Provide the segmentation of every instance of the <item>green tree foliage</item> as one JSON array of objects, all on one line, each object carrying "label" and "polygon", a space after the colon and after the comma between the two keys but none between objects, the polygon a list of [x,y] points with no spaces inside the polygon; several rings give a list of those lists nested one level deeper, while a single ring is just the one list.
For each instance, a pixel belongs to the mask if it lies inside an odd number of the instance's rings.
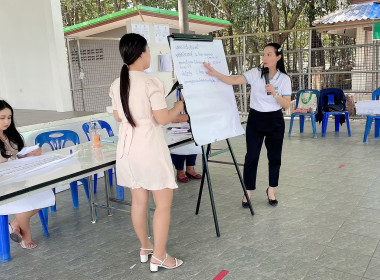
[{"label": "green tree foliage", "polygon": [[[282,44],[286,50],[294,50],[308,47],[309,32],[303,32],[279,33],[271,35],[259,35],[265,32],[298,29],[309,27],[316,19],[350,5],[350,0],[223,0],[188,0],[189,13],[210,17],[229,20],[232,24],[227,30],[213,32],[216,37],[244,34],[257,34],[247,38],[246,51],[252,56],[248,56],[248,68],[258,64],[260,59],[258,55],[253,55],[261,52],[265,44],[273,41]],[[171,10],[178,10],[177,0],[61,0],[64,26],[68,26],[98,17],[124,9],[133,7],[135,4],[149,6]],[[232,38],[223,41],[226,53],[233,57],[229,62],[232,72],[239,72],[238,65],[242,65],[234,55],[243,53],[243,38]],[[312,38],[312,47],[329,46],[346,43],[352,39],[346,37],[326,35],[313,31]],[[326,56],[332,64],[337,62],[341,64],[349,63],[348,54],[342,53],[342,58],[327,55],[324,51],[312,53],[312,66],[325,65]],[[297,71],[296,67],[299,57],[287,55],[288,68]]]}]

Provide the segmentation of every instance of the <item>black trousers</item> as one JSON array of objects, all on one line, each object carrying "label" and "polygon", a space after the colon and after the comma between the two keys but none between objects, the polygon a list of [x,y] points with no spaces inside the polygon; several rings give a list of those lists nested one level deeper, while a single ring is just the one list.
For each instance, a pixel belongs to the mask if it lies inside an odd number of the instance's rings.
[{"label": "black trousers", "polygon": [[247,152],[245,157],[244,170],[244,182],[247,190],[256,190],[256,182],[257,170],[262,144],[265,138],[265,144],[267,151],[267,156],[269,163],[269,186],[277,188],[278,184],[281,162],[281,157],[285,126],[283,115],[281,110],[270,112],[261,112],[251,109],[250,110],[246,130],[246,140]]}]

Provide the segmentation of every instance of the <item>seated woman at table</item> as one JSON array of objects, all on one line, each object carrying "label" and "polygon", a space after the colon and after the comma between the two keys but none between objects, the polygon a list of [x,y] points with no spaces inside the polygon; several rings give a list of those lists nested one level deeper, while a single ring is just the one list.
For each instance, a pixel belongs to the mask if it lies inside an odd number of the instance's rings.
[{"label": "seated woman at table", "polygon": [[[15,219],[9,224],[10,236],[12,240],[18,242],[22,248],[31,249],[37,247],[37,244],[33,242],[30,225],[30,220],[32,216],[38,213],[39,209],[53,205],[55,202],[55,197],[51,189],[44,192],[12,202],[0,206],[0,215],[4,215],[15,214]],[[14,123],[14,116],[12,107],[5,100],[0,100],[0,163],[2,163],[19,158],[17,154],[24,146],[23,138],[17,130]],[[22,157],[37,156],[41,155],[41,148],[37,149]]]},{"label": "seated woman at table", "polygon": [[[195,166],[197,155],[197,153],[201,153],[201,148],[194,145],[186,145],[186,146],[175,149],[171,151],[171,158],[174,165],[177,171],[177,180],[183,183],[189,183],[189,178],[194,179],[201,179],[203,176],[195,172]],[[187,122],[189,118],[187,114],[182,114],[177,116],[173,123]],[[184,166],[186,160],[186,172]]]}]

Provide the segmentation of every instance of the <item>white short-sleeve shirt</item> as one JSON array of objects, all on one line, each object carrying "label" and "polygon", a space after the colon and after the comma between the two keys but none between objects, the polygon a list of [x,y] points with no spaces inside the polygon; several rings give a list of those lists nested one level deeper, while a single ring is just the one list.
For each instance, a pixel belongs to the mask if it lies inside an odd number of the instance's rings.
[{"label": "white short-sleeve shirt", "polygon": [[[266,83],[264,78],[261,78],[261,71],[257,68],[252,68],[252,69],[242,74],[246,80],[248,82],[246,83],[251,85],[250,107],[256,111],[265,112],[277,111],[283,108],[281,106],[272,95],[267,95],[265,88]],[[274,77],[269,81],[273,85],[279,96],[291,96],[292,91],[291,86],[291,82],[289,76],[279,71],[278,70]]]}]

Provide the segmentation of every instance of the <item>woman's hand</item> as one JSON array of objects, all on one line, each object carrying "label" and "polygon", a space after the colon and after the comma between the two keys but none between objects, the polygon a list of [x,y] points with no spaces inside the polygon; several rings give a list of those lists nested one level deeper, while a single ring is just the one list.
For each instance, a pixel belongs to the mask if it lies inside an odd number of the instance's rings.
[{"label": "woman's hand", "polygon": [[211,76],[213,76],[217,78],[223,82],[229,85],[236,85],[245,84],[246,82],[245,78],[241,75],[237,76],[227,76],[219,72],[212,67],[209,63],[203,62],[204,67],[208,70],[207,74]]},{"label": "woman's hand", "polygon": [[159,110],[152,110],[153,114],[154,117],[157,122],[162,125],[166,125],[176,119],[177,116],[183,111],[184,107],[183,101],[179,101],[174,103],[174,107],[173,108],[169,110],[166,108]]},{"label": "woman's hand", "polygon": [[40,148],[37,149],[25,155],[25,157],[36,156],[40,156],[42,153],[42,149]]},{"label": "woman's hand", "polygon": [[188,114],[180,114],[171,122],[174,123],[178,123],[187,122],[189,119]]},{"label": "woman's hand", "polygon": [[216,75],[221,74],[213,68],[210,64],[210,63],[203,62],[204,67],[208,70],[207,74],[213,76],[218,76]]},{"label": "woman's hand", "polygon": [[184,110],[184,105],[183,101],[178,101],[174,103],[174,107],[177,111],[178,109],[178,114]]},{"label": "woman's hand", "polygon": [[271,93],[274,98],[277,94],[277,93],[273,85],[271,84],[266,84],[265,89],[265,91]]}]

